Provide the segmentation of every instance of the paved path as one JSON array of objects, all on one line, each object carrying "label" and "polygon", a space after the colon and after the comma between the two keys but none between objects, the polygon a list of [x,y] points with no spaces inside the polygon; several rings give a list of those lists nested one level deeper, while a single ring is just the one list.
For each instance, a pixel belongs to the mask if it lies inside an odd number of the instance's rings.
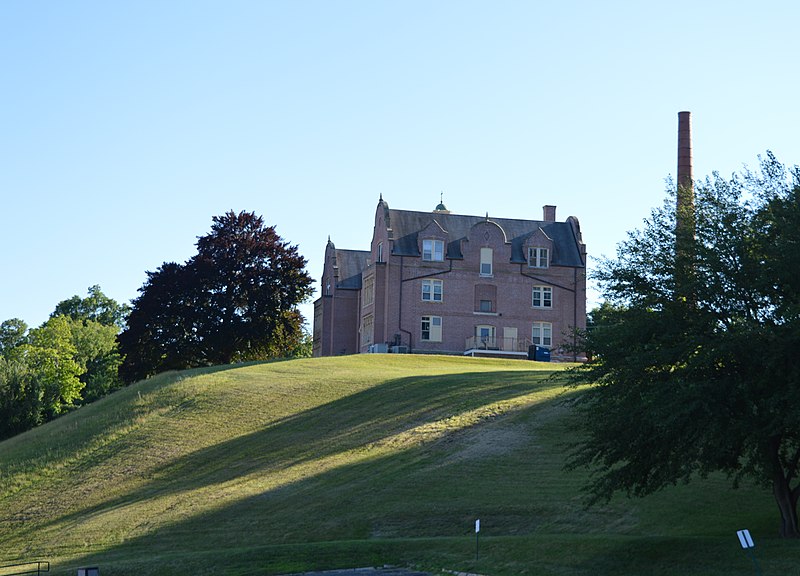
[{"label": "paved path", "polygon": [[335,570],[316,572],[307,572],[297,576],[432,576],[428,573],[397,568],[358,568],[354,569]]}]

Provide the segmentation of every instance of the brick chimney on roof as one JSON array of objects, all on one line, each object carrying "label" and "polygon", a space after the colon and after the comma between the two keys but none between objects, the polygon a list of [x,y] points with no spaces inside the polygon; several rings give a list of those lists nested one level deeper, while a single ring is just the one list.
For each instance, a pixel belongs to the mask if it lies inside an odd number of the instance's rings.
[{"label": "brick chimney on roof", "polygon": [[543,221],[550,222],[555,222],[556,218],[556,206],[550,205],[544,205],[543,208]]}]

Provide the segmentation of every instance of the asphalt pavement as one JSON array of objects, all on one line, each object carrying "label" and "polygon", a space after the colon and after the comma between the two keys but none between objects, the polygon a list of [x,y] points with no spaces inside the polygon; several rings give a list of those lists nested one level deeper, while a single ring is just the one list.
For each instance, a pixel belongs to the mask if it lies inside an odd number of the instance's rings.
[{"label": "asphalt pavement", "polygon": [[293,575],[283,575],[286,576],[432,576],[428,573],[399,568],[362,568],[309,572]]}]

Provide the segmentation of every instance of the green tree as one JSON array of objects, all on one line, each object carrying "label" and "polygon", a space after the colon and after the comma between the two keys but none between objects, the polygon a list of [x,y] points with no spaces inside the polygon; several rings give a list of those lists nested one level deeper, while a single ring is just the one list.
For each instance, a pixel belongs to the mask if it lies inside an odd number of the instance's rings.
[{"label": "green tree", "polygon": [[28,327],[26,323],[18,318],[13,318],[0,323],[0,355],[4,355],[25,342],[27,334]]},{"label": "green tree", "polygon": [[127,326],[118,338],[124,358],[120,373],[125,380],[133,381],[165,370],[290,355],[302,340],[302,318],[296,307],[310,295],[312,280],[305,269],[306,261],[293,246],[283,240],[272,227],[265,226],[262,218],[250,212],[230,213],[214,217],[210,233],[197,240],[198,253],[185,264],[165,263],[155,272],[147,272],[148,278],[134,302]]},{"label": "green tree", "polygon": [[84,384],[81,403],[90,403],[123,385],[118,373],[122,360],[116,340],[117,335],[125,325],[131,307],[126,304],[120,304],[104,294],[98,284],[88,288],[88,295],[84,298],[76,295],[57,304],[51,318],[63,317],[67,318],[76,352],[74,359],[82,369],[80,379]]},{"label": "green tree", "polygon": [[73,344],[69,320],[63,316],[49,320],[40,327],[29,331],[22,342],[12,348],[8,348],[0,358],[0,438],[9,437],[41,424],[69,410],[79,401],[83,384],[78,377],[83,370],[75,360],[76,349]]},{"label": "green tree", "polygon": [[88,288],[88,295],[85,299],[76,295],[57,304],[50,317],[67,316],[75,320],[94,321],[106,326],[116,326],[121,330],[125,325],[125,320],[130,311],[130,306],[126,304],[120,304],[103,293],[99,285],[95,285]]},{"label": "green tree", "polygon": [[29,344],[21,345],[20,352],[25,358],[36,384],[42,391],[43,409],[48,419],[62,413],[74,405],[75,401],[80,399],[80,394],[84,385],[78,377],[83,371],[81,365],[76,361],[77,349],[73,343],[73,337],[69,320],[61,316],[49,320],[40,327],[29,331]]},{"label": "green tree", "polygon": [[44,418],[42,407],[42,395],[36,386],[29,369],[25,361],[16,356],[0,356],[0,439],[5,439],[41,424]]},{"label": "green tree", "polygon": [[715,472],[727,473],[735,484],[748,477],[771,488],[781,515],[780,532],[785,537],[798,537],[797,508],[800,472],[800,368],[794,357],[800,343],[800,281],[797,273],[800,255],[800,171],[788,171],[769,153],[757,171],[724,179],[717,174],[697,184],[695,202],[696,231],[689,261],[676,283],[675,219],[674,196],[652,214],[642,230],[633,232],[618,248],[616,260],[604,260],[594,275],[610,305],[604,312],[602,324],[586,333],[584,345],[594,359],[571,374],[575,384],[589,385],[574,401],[584,434],[572,453],[569,468],[588,466],[593,471],[588,489],[593,501],[607,499],[617,490],[641,497],[673,484]]},{"label": "green tree", "polygon": [[70,328],[72,343],[76,349],[74,359],[81,369],[80,379],[84,386],[81,397],[80,403],[84,404],[95,401],[120,387],[122,383],[118,375],[118,369],[122,361],[116,338],[120,329],[115,325],[108,325],[92,320],[77,320],[70,318],[66,318]]}]

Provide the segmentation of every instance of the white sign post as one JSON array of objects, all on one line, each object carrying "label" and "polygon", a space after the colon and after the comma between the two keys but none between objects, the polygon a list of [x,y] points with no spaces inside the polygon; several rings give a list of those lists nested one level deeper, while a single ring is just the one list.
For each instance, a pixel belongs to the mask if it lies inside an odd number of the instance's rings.
[{"label": "white sign post", "polygon": [[753,552],[754,546],[755,548],[754,542],[748,530],[737,530],[737,535],[741,545],[753,562],[758,575],[761,576],[761,570]]},{"label": "white sign post", "polygon": [[476,545],[476,562],[478,561],[479,557],[479,543],[480,523],[480,519],[476,519],[475,523]]}]

